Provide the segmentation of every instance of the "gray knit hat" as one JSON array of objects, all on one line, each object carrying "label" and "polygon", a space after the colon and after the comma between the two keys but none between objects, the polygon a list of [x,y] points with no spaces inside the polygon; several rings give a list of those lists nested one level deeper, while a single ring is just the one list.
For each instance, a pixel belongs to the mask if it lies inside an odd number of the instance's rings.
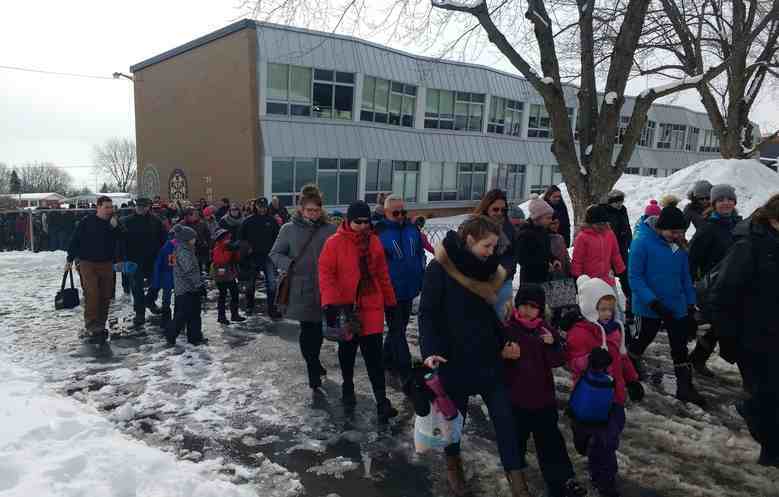
[{"label": "gray knit hat", "polygon": [[719,184],[712,187],[710,193],[710,199],[712,204],[719,200],[727,199],[731,199],[735,202],[737,201],[737,197],[736,193],[735,188],[730,185],[726,184]]},{"label": "gray knit hat", "polygon": [[529,212],[531,220],[537,220],[546,215],[552,215],[554,212],[554,210],[547,202],[540,198],[536,198],[531,200],[528,207]]},{"label": "gray knit hat", "polygon": [[606,203],[611,203],[625,200],[625,193],[619,190],[615,189],[608,193],[606,197],[607,201]]},{"label": "gray knit hat", "polygon": [[181,242],[187,242],[193,239],[197,236],[195,231],[191,228],[184,226],[180,224],[176,224],[172,229],[175,239]]},{"label": "gray knit hat", "polygon": [[710,197],[710,190],[712,189],[712,185],[709,181],[705,180],[700,180],[695,183],[692,189],[692,197],[696,199]]}]

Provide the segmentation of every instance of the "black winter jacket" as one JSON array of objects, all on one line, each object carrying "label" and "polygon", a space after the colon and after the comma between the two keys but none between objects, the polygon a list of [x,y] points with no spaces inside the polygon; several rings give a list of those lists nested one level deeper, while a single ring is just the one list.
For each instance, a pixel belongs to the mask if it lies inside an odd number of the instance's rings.
[{"label": "black winter jacket", "polygon": [[[508,241],[509,245],[502,247],[500,241],[498,246],[503,248],[503,252],[499,256],[499,263],[507,272],[506,280],[513,280],[515,274],[516,274],[518,251],[518,246],[516,238],[516,231],[510,221],[506,220],[501,227]],[[501,241],[503,241],[503,237],[501,237]]]},{"label": "black winter jacket", "polygon": [[[500,351],[503,344],[502,329],[493,306],[471,289],[489,287],[497,291],[504,280],[505,272],[499,268],[497,256],[493,256],[485,261],[477,259],[465,246],[455,232],[449,231],[442,245],[436,248],[436,259],[426,267],[420,306],[420,346],[423,358],[433,355],[444,357],[448,361],[439,368],[447,393],[470,395],[494,389],[496,383],[502,381],[502,362]],[[470,289],[459,282],[449,272],[453,266],[466,277]]]},{"label": "black winter jacket", "polygon": [[517,259],[520,266],[520,279],[522,283],[543,283],[547,281],[549,276],[549,264],[554,260],[551,249],[551,238],[548,230],[542,227],[534,225],[532,220],[521,227],[517,240]]},{"label": "black winter jacket", "polygon": [[738,225],[734,231],[736,242],[723,260],[718,276],[712,286],[711,296],[713,319],[721,336],[738,338],[740,349],[753,353],[779,354],[779,284],[779,232],[767,225],[754,223],[748,219]]},{"label": "black winter jacket", "polygon": [[241,225],[239,232],[239,240],[247,242],[251,250],[250,256],[256,263],[263,263],[267,257],[277,238],[280,228],[279,224],[273,216],[255,214],[246,218]]},{"label": "black winter jacket", "polygon": [[83,218],[77,225],[69,243],[67,260],[71,262],[75,259],[92,262],[113,262],[117,255],[118,242],[121,238],[120,228],[113,228],[109,221],[101,219],[94,214],[90,214]]},{"label": "black winter jacket", "polygon": [[125,258],[129,261],[136,262],[144,273],[152,273],[158,252],[167,240],[167,234],[160,220],[154,214],[140,215],[134,213],[124,218],[120,221],[124,242],[123,246]]},{"label": "black winter jacket", "polygon": [[738,223],[743,219],[739,216],[733,216],[729,218],[719,218],[710,214],[699,226],[689,245],[689,260],[691,274],[693,281],[698,281],[711,271],[726,255],[728,251],[735,241],[733,231]]},{"label": "black winter jacket", "polygon": [[608,204],[604,204],[603,206],[607,215],[609,223],[617,239],[623,261],[627,266],[628,260],[628,253],[630,245],[632,241],[632,232],[627,210],[623,205],[619,210]]}]

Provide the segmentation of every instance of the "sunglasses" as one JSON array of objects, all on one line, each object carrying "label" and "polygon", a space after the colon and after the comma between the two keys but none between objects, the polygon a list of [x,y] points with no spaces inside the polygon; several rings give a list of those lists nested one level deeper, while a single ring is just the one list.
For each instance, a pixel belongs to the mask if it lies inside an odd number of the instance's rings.
[{"label": "sunglasses", "polygon": [[370,223],[370,219],[355,219],[350,222],[352,222],[359,225],[369,224]]},{"label": "sunglasses", "polygon": [[391,211],[391,215],[394,217],[404,216],[407,215],[407,210],[403,209],[399,210],[397,210]]},{"label": "sunglasses", "polygon": [[507,208],[493,207],[495,208],[490,208],[490,212],[497,213],[502,213],[504,214],[508,212],[510,210]]}]

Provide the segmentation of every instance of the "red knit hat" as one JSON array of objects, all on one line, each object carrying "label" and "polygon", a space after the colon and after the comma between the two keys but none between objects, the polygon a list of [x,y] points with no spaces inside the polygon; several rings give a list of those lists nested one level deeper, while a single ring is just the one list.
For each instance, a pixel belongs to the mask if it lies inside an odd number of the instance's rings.
[{"label": "red knit hat", "polygon": [[659,216],[662,211],[657,201],[653,199],[645,209],[644,214],[649,217],[650,216]]}]

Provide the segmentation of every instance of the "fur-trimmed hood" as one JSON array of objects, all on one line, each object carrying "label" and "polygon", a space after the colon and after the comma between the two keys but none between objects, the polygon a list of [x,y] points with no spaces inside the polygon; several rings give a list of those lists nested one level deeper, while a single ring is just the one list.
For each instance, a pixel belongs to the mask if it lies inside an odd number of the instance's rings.
[{"label": "fur-trimmed hood", "polygon": [[[444,242],[437,245],[435,249],[435,260],[440,264],[447,274],[464,287],[473,293],[479,296],[490,304],[494,304],[497,302],[498,292],[505,281],[507,273],[503,266],[497,265],[495,271],[484,281],[471,276],[466,275],[455,263],[447,250],[447,244],[452,251],[452,244]],[[461,247],[460,250],[468,250]],[[485,262],[485,266],[489,265]]]}]

